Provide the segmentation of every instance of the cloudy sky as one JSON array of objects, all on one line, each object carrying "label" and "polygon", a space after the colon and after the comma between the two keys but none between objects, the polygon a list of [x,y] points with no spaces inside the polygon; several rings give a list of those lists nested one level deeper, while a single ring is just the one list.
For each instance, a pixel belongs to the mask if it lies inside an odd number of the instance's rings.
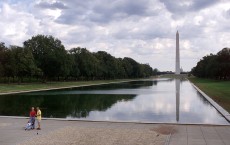
[{"label": "cloudy sky", "polygon": [[161,71],[169,70],[174,71],[175,67],[175,35],[177,30],[179,30],[180,36],[180,42],[181,66],[185,71],[189,71],[205,55],[212,53],[216,53],[225,47],[230,47],[230,0],[84,0],[0,0],[0,41],[6,43],[6,45],[17,45],[21,46],[24,41],[29,39],[36,34],[51,35],[61,40],[67,49],[80,46],[84,47],[93,52],[101,50],[106,51],[116,57],[130,57],[142,63],[149,63],[153,68],[157,68]]}]

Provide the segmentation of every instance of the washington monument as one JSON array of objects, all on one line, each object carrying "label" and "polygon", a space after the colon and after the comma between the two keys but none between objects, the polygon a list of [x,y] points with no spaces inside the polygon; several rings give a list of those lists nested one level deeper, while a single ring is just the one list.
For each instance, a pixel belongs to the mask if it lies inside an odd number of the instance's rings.
[{"label": "washington monument", "polygon": [[180,59],[179,46],[179,34],[177,30],[176,37],[176,63],[175,70],[175,74],[180,74]]}]

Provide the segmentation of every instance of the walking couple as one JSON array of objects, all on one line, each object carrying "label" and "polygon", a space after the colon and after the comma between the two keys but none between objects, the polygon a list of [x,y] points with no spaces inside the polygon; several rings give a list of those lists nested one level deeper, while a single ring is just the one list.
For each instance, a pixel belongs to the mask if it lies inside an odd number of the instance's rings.
[{"label": "walking couple", "polygon": [[32,124],[32,129],[36,128],[35,127],[35,116],[37,119],[38,126],[37,130],[41,130],[41,123],[40,125],[41,121],[41,111],[38,106],[36,109],[36,112],[34,108],[35,107],[32,107],[30,113],[30,121]]}]

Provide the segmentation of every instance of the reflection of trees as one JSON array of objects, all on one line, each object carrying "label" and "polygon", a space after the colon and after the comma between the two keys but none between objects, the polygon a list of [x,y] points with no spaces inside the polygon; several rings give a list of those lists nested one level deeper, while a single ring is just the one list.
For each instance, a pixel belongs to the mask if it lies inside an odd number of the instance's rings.
[{"label": "reflection of trees", "polygon": [[126,83],[127,85],[128,83],[128,87],[135,88],[139,88],[146,87],[150,86],[157,85],[157,81],[151,81],[153,80],[149,81],[134,81]]},{"label": "reflection of trees", "polygon": [[181,83],[184,82],[189,81],[185,78],[180,78]]},{"label": "reflection of trees", "polygon": [[29,116],[29,112],[31,107],[37,105],[35,104],[39,104],[44,101],[42,99],[44,98],[40,98],[34,97],[35,98],[30,98],[30,96],[11,95],[8,95],[2,96],[1,94],[0,99],[0,115],[13,116],[11,115],[24,116]]},{"label": "reflection of trees", "polygon": [[12,95],[0,96],[0,115],[15,116],[13,115],[20,116],[28,116],[30,107],[33,106],[37,106],[41,107],[43,114],[43,116],[48,117],[53,117],[64,118],[69,115],[73,117],[86,117],[88,116],[90,111],[96,110],[101,111],[107,110],[109,108],[114,104],[119,101],[127,101],[132,99],[136,96],[134,95],[102,95],[88,94],[66,95],[25,95],[22,94],[18,95]]},{"label": "reflection of trees", "polygon": [[65,118],[66,116],[79,117],[77,118],[83,117],[87,117],[90,111],[98,110],[99,111],[103,111],[109,108],[114,104],[119,101],[127,101],[133,99],[136,95],[118,95],[114,94],[110,95],[102,94],[61,94],[62,91],[75,90],[85,90],[83,91],[92,90],[103,90],[126,89],[133,89],[157,85],[157,81],[134,81],[122,83],[118,83],[101,85],[90,86],[84,87],[74,88],[59,90],[55,90],[39,92],[28,93],[24,94],[10,95],[0,96],[0,115],[5,115],[10,116],[14,115],[19,116],[29,116],[29,111],[32,106],[36,107],[37,106],[41,107],[43,114],[43,116],[48,117],[56,117]]}]

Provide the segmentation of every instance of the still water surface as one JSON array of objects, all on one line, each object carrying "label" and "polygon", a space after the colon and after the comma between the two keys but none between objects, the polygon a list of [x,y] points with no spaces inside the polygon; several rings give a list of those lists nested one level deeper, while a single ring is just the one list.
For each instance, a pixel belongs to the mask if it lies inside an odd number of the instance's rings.
[{"label": "still water surface", "polygon": [[15,116],[28,116],[29,108],[32,106],[39,106],[42,108],[43,116],[48,117],[88,120],[113,121],[133,121],[152,122],[183,123],[204,123],[225,124],[229,124],[217,111],[187,80],[169,79],[155,79],[157,80],[140,81],[136,81],[124,83],[93,86],[74,88],[39,92],[20,94],[0,96],[0,115]]}]

